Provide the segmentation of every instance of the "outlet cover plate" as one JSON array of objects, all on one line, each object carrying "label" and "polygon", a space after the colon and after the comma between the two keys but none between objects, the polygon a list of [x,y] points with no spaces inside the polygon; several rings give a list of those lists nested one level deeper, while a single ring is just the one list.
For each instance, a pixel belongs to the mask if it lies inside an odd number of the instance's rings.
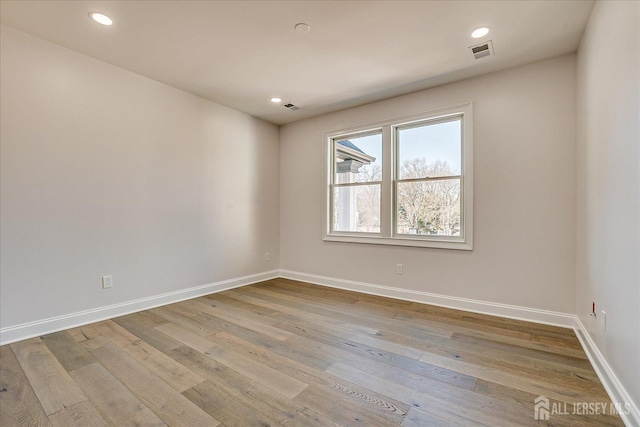
[{"label": "outlet cover plate", "polygon": [[107,275],[109,276],[102,276],[102,285],[103,289],[112,288],[113,284],[113,280],[111,275]]}]

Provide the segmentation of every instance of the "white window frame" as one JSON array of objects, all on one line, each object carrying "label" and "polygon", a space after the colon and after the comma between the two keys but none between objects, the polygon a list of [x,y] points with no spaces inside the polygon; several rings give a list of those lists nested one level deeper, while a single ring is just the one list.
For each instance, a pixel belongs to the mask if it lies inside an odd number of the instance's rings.
[{"label": "white window frame", "polygon": [[[473,250],[473,131],[472,103],[462,105],[360,126],[324,133],[324,165],[323,204],[325,211],[323,218],[323,241],[389,245],[434,248],[468,250]],[[458,116],[462,117],[461,176],[461,236],[408,235],[396,233],[397,215],[396,209],[397,163],[397,130],[408,126],[412,126],[445,120]],[[332,231],[332,220],[334,165],[335,141],[366,135],[381,131],[383,148],[380,218],[380,233]]]}]

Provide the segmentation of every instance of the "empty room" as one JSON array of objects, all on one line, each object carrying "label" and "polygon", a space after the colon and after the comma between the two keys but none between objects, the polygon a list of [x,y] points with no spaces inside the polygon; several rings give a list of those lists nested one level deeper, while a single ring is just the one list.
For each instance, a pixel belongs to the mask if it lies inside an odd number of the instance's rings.
[{"label": "empty room", "polygon": [[611,0],[503,1],[382,1],[0,0],[0,426],[404,426],[640,426],[640,1]]}]

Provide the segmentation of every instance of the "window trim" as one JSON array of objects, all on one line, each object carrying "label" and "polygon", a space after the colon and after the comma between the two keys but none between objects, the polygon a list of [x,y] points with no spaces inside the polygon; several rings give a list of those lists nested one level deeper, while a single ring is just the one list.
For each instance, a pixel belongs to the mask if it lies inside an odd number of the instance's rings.
[{"label": "window trim", "polygon": [[[324,211],[323,226],[323,241],[417,247],[468,250],[473,250],[473,127],[472,102],[460,105],[383,121],[324,133],[324,162],[323,201]],[[397,219],[396,199],[397,191],[397,139],[398,129],[421,125],[426,122],[433,124],[443,121],[449,121],[456,116],[462,116],[461,176],[461,236],[442,236],[398,234],[396,229]],[[363,136],[378,132],[382,133],[383,153],[381,191],[380,222],[380,233],[332,231],[332,182],[334,170],[334,141],[348,137]]]}]

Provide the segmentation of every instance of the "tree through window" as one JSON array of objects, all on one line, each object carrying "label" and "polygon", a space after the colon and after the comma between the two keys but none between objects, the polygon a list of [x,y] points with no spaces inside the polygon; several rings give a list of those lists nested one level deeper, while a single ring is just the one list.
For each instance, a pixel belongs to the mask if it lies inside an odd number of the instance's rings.
[{"label": "tree through window", "polygon": [[460,236],[461,223],[460,219],[462,146],[461,117],[454,117],[441,121],[429,122],[396,128],[396,151],[398,160],[396,183],[396,213],[397,217],[396,234]]}]

